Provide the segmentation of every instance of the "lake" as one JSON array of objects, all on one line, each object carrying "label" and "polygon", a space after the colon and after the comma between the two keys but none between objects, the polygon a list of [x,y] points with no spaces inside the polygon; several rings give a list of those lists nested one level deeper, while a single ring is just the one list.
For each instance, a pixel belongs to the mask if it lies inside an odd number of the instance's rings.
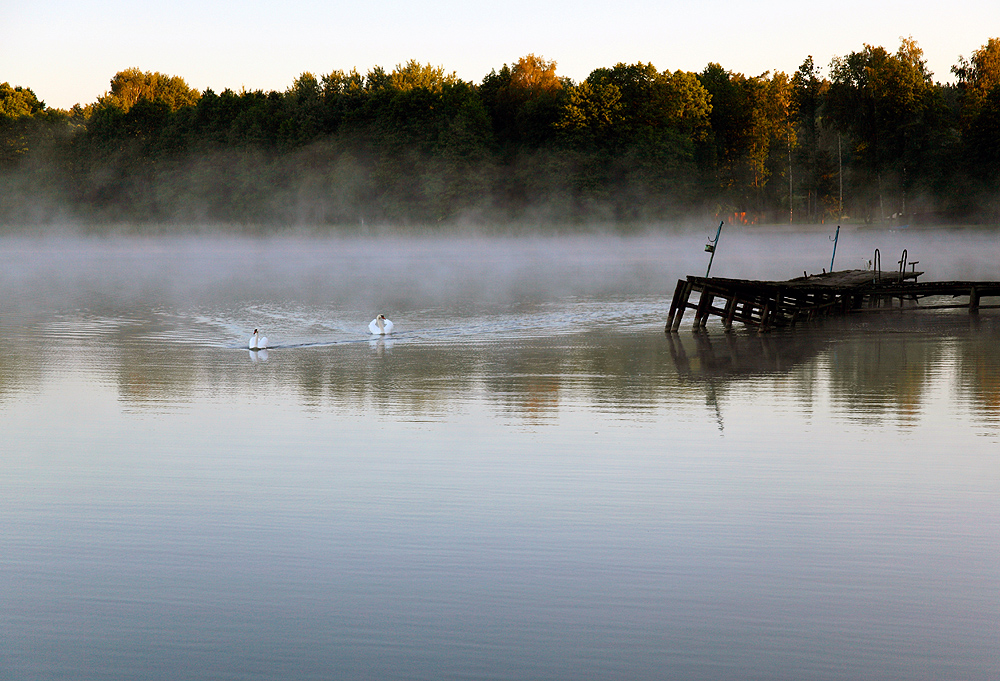
[{"label": "lake", "polygon": [[[997,679],[1000,666],[1000,310],[935,310],[829,319],[763,335],[711,322],[705,332],[663,333],[675,281],[705,271],[712,228],[642,235],[349,237],[0,237],[0,679],[761,679]],[[837,250],[837,269],[864,267],[879,247],[884,269],[894,269],[903,247],[927,279],[1000,279],[999,236],[969,231],[880,232],[844,229]],[[726,228],[712,267],[713,276],[788,278],[830,267],[833,228],[792,231]],[[396,323],[393,336],[373,339],[366,325],[379,312]],[[270,338],[266,354],[245,349],[254,327]]]}]

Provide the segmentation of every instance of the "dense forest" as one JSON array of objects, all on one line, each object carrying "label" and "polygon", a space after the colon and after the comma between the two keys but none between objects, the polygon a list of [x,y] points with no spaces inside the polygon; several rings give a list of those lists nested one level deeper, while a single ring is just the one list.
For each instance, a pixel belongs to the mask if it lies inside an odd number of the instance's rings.
[{"label": "dense forest", "polygon": [[29,87],[0,84],[0,222],[10,225],[67,224],[190,224],[352,226],[360,225],[646,223],[698,215],[750,223],[811,223],[830,221],[1000,223],[1000,39],[992,39],[953,67],[955,84],[934,83],[916,42],[904,38],[895,54],[874,45],[833,60],[825,75],[809,56],[792,76],[778,72],[749,77],[710,63],[699,73],[663,70],[642,63],[595,69],[581,84],[557,75],[556,63],[530,54],[472,83],[414,60],[391,71],[304,73],[283,92],[194,90],[180,77],[129,69],[114,75],[108,92],[94,103],[62,110],[46,107]]}]

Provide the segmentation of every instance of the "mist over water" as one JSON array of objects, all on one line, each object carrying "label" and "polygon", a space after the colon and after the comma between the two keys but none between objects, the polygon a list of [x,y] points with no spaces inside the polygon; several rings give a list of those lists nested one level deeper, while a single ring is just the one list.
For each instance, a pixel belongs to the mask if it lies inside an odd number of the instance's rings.
[{"label": "mist over water", "polygon": [[[704,275],[715,225],[633,235],[365,237],[1,237],[0,249],[0,575],[0,679],[234,678],[539,679],[993,679],[1000,636],[1000,311],[931,310],[829,319],[765,335],[710,323],[705,333],[662,333],[675,283],[688,274]],[[842,228],[835,268],[864,268],[878,247],[884,270],[896,270],[903,248],[926,280],[1000,279],[996,233],[941,230],[878,232]],[[829,268],[835,225],[796,231],[725,226],[711,270],[714,276],[785,279]],[[380,311],[395,323],[396,334],[373,339],[366,325]],[[245,349],[254,327],[271,339],[267,355]]]},{"label": "mist over water", "polygon": [[[92,287],[107,287],[106,295],[164,300],[215,301],[221,296],[243,300],[289,299],[310,303],[431,306],[468,302],[502,303],[525,299],[553,299],[569,295],[619,294],[634,295],[669,295],[677,278],[704,272],[709,258],[702,247],[715,234],[715,224],[701,229],[665,226],[635,235],[596,234],[515,236],[447,234],[424,236],[354,237],[296,236],[288,231],[270,238],[199,235],[132,237],[19,236],[2,238],[3,280],[11,286],[26,285],[41,295],[50,290],[57,300]],[[895,270],[904,248],[910,264],[918,261],[925,280],[1000,279],[1000,232],[993,230],[870,230],[846,226],[841,231],[835,269],[870,269],[875,250],[880,249],[882,270]],[[712,268],[713,276],[753,279],[785,279],[829,269],[835,225],[804,228],[725,226]]]}]

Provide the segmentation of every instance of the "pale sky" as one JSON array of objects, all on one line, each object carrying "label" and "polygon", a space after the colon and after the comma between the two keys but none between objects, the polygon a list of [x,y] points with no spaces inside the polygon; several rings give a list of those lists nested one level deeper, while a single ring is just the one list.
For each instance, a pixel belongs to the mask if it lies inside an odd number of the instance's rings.
[{"label": "pale sky", "polygon": [[174,0],[170,2],[35,0],[0,0],[0,82],[30,87],[49,106],[62,108],[90,103],[106,92],[115,73],[131,66],[181,77],[193,88],[285,90],[305,70],[319,76],[338,69],[365,72],[377,65],[390,69],[411,59],[441,67],[465,80],[480,82],[489,72],[530,53],[558,62],[557,74],[581,82],[593,69],[621,63],[651,62],[660,70],[701,71],[709,61],[752,77],[769,70],[793,73],[810,53],[827,76],[830,59],[862,49],[865,43],[896,51],[901,36],[912,36],[922,49],[936,81],[954,82],[950,67],[1000,33],[1000,1],[984,0],[860,2],[806,3],[800,0],[667,2],[649,0],[529,2],[471,3],[466,0],[387,1],[249,0]]}]

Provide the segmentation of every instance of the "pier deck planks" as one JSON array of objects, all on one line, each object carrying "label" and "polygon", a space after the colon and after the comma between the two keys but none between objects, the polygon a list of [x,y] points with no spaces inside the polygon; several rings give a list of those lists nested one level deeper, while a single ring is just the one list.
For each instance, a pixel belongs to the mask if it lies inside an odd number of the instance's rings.
[{"label": "pier deck planks", "polygon": [[[689,276],[677,283],[666,325],[665,332],[677,332],[686,309],[695,309],[694,329],[704,327],[711,316],[719,317],[727,330],[735,321],[766,331],[775,326],[793,325],[799,321],[820,315],[843,314],[860,311],[900,310],[909,301],[915,309],[937,309],[945,307],[967,307],[973,315],[981,309],[1000,307],[996,305],[981,305],[982,297],[1000,297],[1000,282],[966,281],[916,282],[922,272],[879,272],[871,270],[847,270],[800,277],[784,281],[769,281]],[[939,296],[968,297],[968,303],[919,306],[920,298]],[[690,302],[691,293],[699,293],[697,302]]]}]

